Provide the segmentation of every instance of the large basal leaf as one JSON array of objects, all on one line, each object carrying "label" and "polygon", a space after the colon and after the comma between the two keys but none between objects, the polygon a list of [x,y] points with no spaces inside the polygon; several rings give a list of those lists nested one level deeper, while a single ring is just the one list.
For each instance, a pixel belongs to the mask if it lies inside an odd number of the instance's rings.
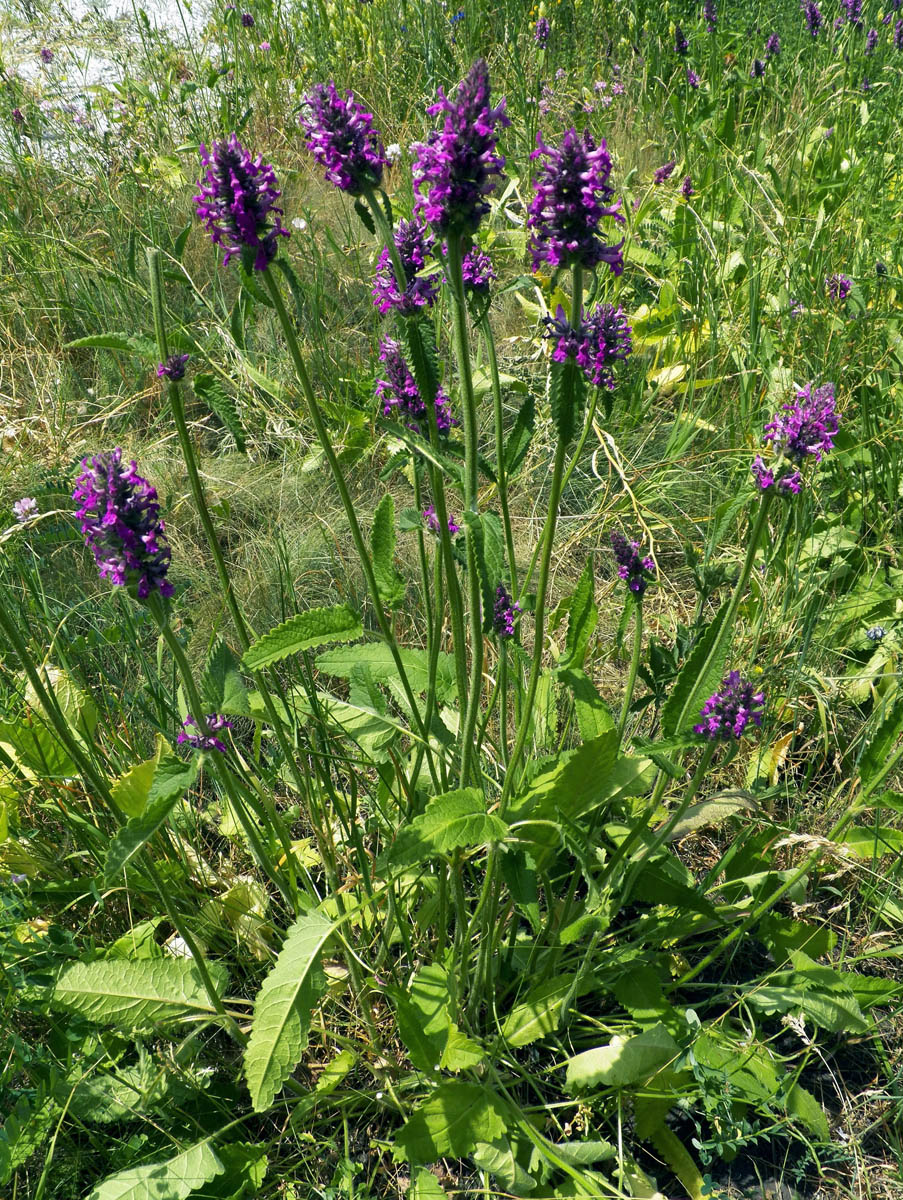
[{"label": "large basal leaf", "polygon": [[[77,962],[66,966],[59,973],[51,999],[52,1006],[74,1012],[96,1023],[127,1029],[149,1029],[158,1024],[213,1017],[215,1013],[196,967],[190,960],[182,958],[134,961],[119,959],[109,959],[88,963]],[[218,990],[222,990],[228,979],[226,970],[219,964],[208,962],[208,969]]]},{"label": "large basal leaf", "polygon": [[211,1146],[208,1139],[165,1161],[128,1169],[108,1178],[93,1189],[86,1200],[182,1200],[225,1170],[224,1165]]},{"label": "large basal leaf", "polygon": [[604,699],[600,696],[591,680],[584,670],[577,668],[564,669],[558,668],[557,675],[559,682],[569,689],[573,698],[576,719],[582,741],[586,743],[614,729],[616,724]]},{"label": "large basal leaf", "polygon": [[404,1159],[412,1163],[431,1163],[444,1156],[461,1158],[469,1154],[477,1142],[492,1142],[507,1131],[507,1111],[502,1101],[486,1087],[472,1083],[450,1081],[440,1085],[412,1115],[396,1135],[394,1155],[397,1161]]},{"label": "large basal leaf", "polygon": [[371,531],[371,548],[374,573],[380,598],[387,607],[394,609],[403,603],[405,595],[405,584],[394,563],[396,541],[394,503],[391,493],[387,493],[380,502],[376,510]]},{"label": "large basal leaf", "polygon": [[320,956],[325,943],[334,930],[335,925],[316,911],[301,916],[289,929],[278,957],[265,980],[255,1000],[252,1032],[245,1052],[244,1069],[254,1111],[262,1111],[269,1107],[276,1094],[297,1064],[307,1044],[310,1016],[314,1005],[325,987],[325,979],[320,969]]},{"label": "large basal leaf", "polygon": [[895,703],[891,704],[870,741],[859,763],[859,768],[864,795],[869,795],[884,779],[893,765],[892,752],[903,731],[903,696],[899,696]]},{"label": "large basal leaf", "polygon": [[661,723],[664,734],[669,738],[684,732],[700,719],[700,713],[705,700],[717,691],[722,679],[728,648],[728,636],[730,631],[723,628],[730,601],[725,602],[687,658],[675,682],[670,695],[662,710]]},{"label": "large basal leaf", "polygon": [[64,349],[87,348],[100,348],[135,353],[145,357],[151,357],[153,353],[153,342],[149,338],[131,335],[124,332],[110,332],[76,339],[66,344]]},{"label": "large basal leaf", "polygon": [[332,642],[342,642],[353,641],[363,636],[363,628],[360,619],[349,605],[343,604],[328,608],[314,608],[298,614],[273,629],[255,641],[243,655],[243,664],[249,671],[255,671],[296,653]]},{"label": "large basal leaf", "polygon": [[104,880],[109,887],[115,880],[117,875],[164,823],[176,804],[193,784],[199,771],[201,756],[195,755],[186,762],[171,756],[162,757],[156,764],[148,792],[146,809],[138,816],[132,818],[117,831],[108,848],[104,868]]},{"label": "large basal leaf", "polygon": [[385,857],[389,864],[396,867],[414,866],[436,856],[445,855],[457,849],[470,849],[502,840],[508,831],[506,823],[500,818],[486,812],[486,799],[480,789],[466,788],[432,797],[424,812],[399,831],[395,841]]},{"label": "large basal leaf", "polygon": [[567,1065],[566,1082],[571,1093],[600,1085],[615,1087],[626,1087],[647,1079],[678,1056],[680,1049],[676,1041],[662,1025],[657,1025],[631,1038],[614,1037],[608,1045],[586,1051],[571,1058]]},{"label": "large basal leaf", "polygon": [[617,733],[612,730],[586,743],[575,751],[564,754],[537,774],[526,791],[516,798],[509,811],[511,821],[529,819],[555,819],[559,810],[572,818],[586,811],[607,795],[608,776],[615,764],[618,750]]},{"label": "large basal leaf", "polygon": [[575,998],[598,988],[598,980],[589,973],[581,979],[571,973],[552,980],[547,980],[531,990],[509,1013],[502,1026],[502,1035],[509,1046],[523,1047],[558,1029],[560,1015],[564,1001],[573,992]]},{"label": "large basal leaf", "polygon": [[202,403],[209,407],[233,436],[238,451],[244,454],[246,447],[246,437],[235,399],[226,391],[219,379],[210,372],[199,372],[193,378],[192,387],[195,394]]}]

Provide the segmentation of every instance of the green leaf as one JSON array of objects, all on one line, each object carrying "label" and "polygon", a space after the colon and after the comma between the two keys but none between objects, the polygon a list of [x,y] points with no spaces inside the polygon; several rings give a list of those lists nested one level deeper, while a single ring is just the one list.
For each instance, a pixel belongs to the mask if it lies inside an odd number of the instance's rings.
[{"label": "green leaf", "polygon": [[222,714],[245,716],[249,715],[248,693],[241,675],[239,658],[223,640],[218,638],[207,660],[201,682],[201,689],[204,699],[209,703],[209,711]]},{"label": "green leaf", "polygon": [[899,855],[903,847],[903,830],[879,826],[851,826],[845,833],[841,845],[854,856],[864,859],[876,859],[888,854]]},{"label": "green leaf", "polygon": [[669,738],[684,732],[699,720],[701,709],[706,699],[717,691],[722,679],[728,650],[727,631],[723,627],[731,601],[725,601],[703,635],[688,656],[675,682],[670,695],[662,709],[661,724],[665,736]]},{"label": "green leaf", "polygon": [[417,865],[433,857],[448,854],[457,849],[470,849],[503,840],[509,829],[501,818],[486,812],[486,799],[482,791],[476,788],[465,788],[433,797],[428,803],[425,811],[408,824],[400,829],[393,844],[384,857],[394,867],[405,867]]},{"label": "green leaf", "polygon": [[[107,959],[89,963],[76,962],[63,967],[58,975],[50,1001],[52,1006],[79,1014],[92,1022],[128,1029],[150,1029],[155,1025],[200,1018],[209,1018],[215,1013],[196,966],[184,957],[136,961],[119,959]],[[221,964],[207,962],[208,969],[218,990],[225,986],[228,974]]]},{"label": "green leaf", "polygon": [[472,541],[481,587],[484,633],[492,629],[496,589],[499,584],[506,582],[507,570],[502,527],[498,517],[492,513],[479,514],[472,511],[464,511],[463,522],[467,535]]},{"label": "green leaf", "polygon": [[112,886],[118,874],[165,822],[173,808],[196,780],[202,757],[194,754],[187,762],[173,757],[164,757],[157,763],[147,797],[147,807],[141,815],[132,818],[118,830],[111,842],[106,855],[104,867],[104,878],[107,886]]},{"label": "green leaf", "polygon": [[568,625],[565,646],[565,652],[559,664],[560,669],[582,668],[590,639],[598,622],[598,611],[594,599],[594,579],[592,557],[589,556],[576,588],[570,599],[568,610]]},{"label": "green leaf", "polygon": [[329,608],[313,608],[298,614],[279,625],[255,641],[244,654],[242,661],[246,669],[255,671],[299,652],[332,642],[353,641],[363,636],[363,628],[360,619],[347,603]]},{"label": "green leaf", "polygon": [[111,794],[118,807],[130,817],[138,817],[145,811],[156,771],[163,756],[172,754],[171,748],[163,737],[158,734],[156,738],[156,752],[153,758],[136,764],[116,780],[111,787]]},{"label": "green leaf", "polygon": [[523,463],[533,435],[535,424],[535,397],[531,394],[526,396],[520,408],[514,424],[506,440],[504,449],[505,469],[507,475],[512,477]]},{"label": "green leaf", "polygon": [[394,509],[394,502],[390,493],[386,493],[377,507],[371,531],[371,548],[374,572],[380,597],[384,604],[392,610],[402,605],[405,597],[405,582],[394,564],[396,540]]},{"label": "green leaf", "polygon": [[669,834],[668,841],[674,841],[684,837],[694,830],[707,827],[718,827],[723,824],[731,817],[736,816],[743,812],[757,807],[755,796],[751,793],[736,790],[718,793],[709,799],[690,806]]},{"label": "green leaf", "polygon": [[789,1089],[784,1099],[784,1106],[789,1116],[796,1118],[820,1139],[827,1142],[830,1138],[830,1129],[824,1110],[812,1094],[798,1083],[793,1083]]},{"label": "green leaf", "polygon": [[572,752],[565,752],[539,771],[526,791],[515,799],[509,814],[511,821],[533,818],[553,820],[559,811],[573,818],[590,810],[608,795],[608,780],[616,761],[618,746],[616,731],[612,730],[592,740]]},{"label": "green leaf", "polygon": [[502,1026],[502,1035],[509,1046],[520,1047],[528,1045],[546,1035],[557,1031],[563,1002],[571,994],[574,984],[579,983],[574,999],[598,987],[598,982],[592,975],[586,974],[582,978],[570,973],[553,980],[547,980],[532,989],[525,998],[510,1011]]},{"label": "green leaf", "polygon": [[648,1079],[664,1066],[676,1058],[680,1052],[678,1044],[667,1030],[660,1024],[630,1038],[615,1036],[608,1045],[586,1051],[571,1058],[567,1065],[566,1082],[571,1092],[584,1090],[599,1084],[614,1087],[626,1087]]},{"label": "green leaf", "polygon": [[413,1163],[431,1163],[444,1156],[462,1158],[469,1154],[477,1142],[492,1142],[507,1132],[507,1109],[499,1097],[481,1085],[460,1081],[449,1081],[440,1085],[412,1115],[396,1135],[394,1155],[397,1161],[405,1159]]},{"label": "green leaf", "polygon": [[242,1142],[236,1142],[219,1146],[217,1153],[224,1166],[224,1172],[192,1194],[192,1200],[244,1200],[259,1196],[266,1176],[268,1163],[267,1149],[265,1145]]},{"label": "green leaf", "polygon": [[903,694],[900,694],[888,709],[860,760],[859,767],[864,792],[871,793],[883,780],[893,765],[892,752],[903,731]]},{"label": "green leaf", "polygon": [[123,332],[112,332],[102,334],[92,335],[74,340],[65,344],[64,349],[85,348],[98,348],[137,353],[147,356],[146,349],[149,343],[147,338],[138,338]]},{"label": "green leaf", "polygon": [[584,379],[581,371],[572,359],[568,359],[564,362],[552,362],[550,374],[550,387],[549,391],[551,412],[559,439],[564,445],[568,445],[576,433],[583,405]]},{"label": "green leaf", "polygon": [[[397,669],[389,646],[382,643],[369,643],[350,647],[339,648],[319,654],[316,665],[321,672],[348,679],[358,664],[363,664],[368,667],[375,682],[386,683],[397,677]],[[416,692],[425,692],[429,684],[428,656],[425,651],[401,648],[400,656],[412,688]],[[436,697],[441,703],[455,694],[455,661],[453,656],[444,652],[439,653],[437,666]]]},{"label": "green leaf", "polygon": [[397,988],[387,989],[395,1007],[399,1035],[407,1050],[413,1065],[421,1070],[432,1072],[439,1061],[447,1040],[448,1022],[448,1007],[451,997],[447,972],[440,964],[429,964],[416,971],[406,993]]},{"label": "green leaf", "polygon": [[165,1161],[128,1169],[108,1178],[93,1189],[86,1200],[182,1200],[225,1170],[223,1163],[214,1151],[208,1139]]},{"label": "green leaf", "polygon": [[448,1194],[441,1185],[436,1176],[426,1168],[420,1168],[413,1179],[411,1186],[408,1192],[408,1200],[447,1200]]},{"label": "green leaf", "polygon": [[611,731],[615,728],[615,723],[607,704],[599,694],[586,672],[577,666],[566,670],[559,668],[557,674],[559,681],[570,690],[573,698],[576,718],[581,738],[584,743]]},{"label": "green leaf", "polygon": [[457,1073],[463,1070],[468,1070],[478,1065],[486,1056],[483,1048],[480,1044],[463,1033],[449,1017],[448,1022],[446,1044],[443,1050],[439,1064],[442,1069]]},{"label": "green leaf", "polygon": [[336,926],[316,911],[301,916],[289,929],[277,960],[263,983],[255,1001],[252,1032],[245,1052],[244,1069],[254,1110],[260,1112],[269,1107],[275,1096],[297,1064],[307,1044],[310,1016],[314,1005],[325,987],[325,978],[319,968],[323,946]]},{"label": "green leaf", "polygon": [[233,437],[239,452],[246,453],[246,436],[235,398],[226,391],[219,379],[209,372],[199,372],[192,378],[192,388],[197,399],[214,413]]}]

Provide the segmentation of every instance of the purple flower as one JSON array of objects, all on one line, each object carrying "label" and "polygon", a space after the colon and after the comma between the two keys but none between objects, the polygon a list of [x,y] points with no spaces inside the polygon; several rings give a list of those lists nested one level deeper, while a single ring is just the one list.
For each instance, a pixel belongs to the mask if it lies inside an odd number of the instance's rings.
[{"label": "purple flower", "polygon": [[653,174],[653,181],[656,185],[661,184],[669,178],[675,169],[677,164],[675,159],[656,169]]},{"label": "purple flower", "polygon": [[761,726],[765,697],[763,692],[753,692],[754,685],[737,671],[731,671],[721,681],[720,690],[707,699],[700,712],[701,721],[693,727],[693,732],[711,741],[737,739],[741,737],[750,722],[757,727]]},{"label": "purple flower", "polygon": [[861,27],[862,23],[862,0],[842,0],[846,12],[847,18],[854,27]]},{"label": "purple flower", "polygon": [[534,32],[534,37],[538,46],[543,49],[547,46],[551,31],[549,19],[543,16],[536,21]]},{"label": "purple flower", "polygon": [[510,124],[503,99],[496,107],[490,107],[490,87],[487,64],[479,58],[459,86],[453,100],[439,87],[437,102],[426,110],[431,116],[444,114],[442,128],[431,131],[426,141],[416,145],[417,156],[413,165],[414,184],[418,194],[416,208],[440,235],[474,233],[490,208],[486,198],[494,189],[505,163],[504,157],[496,153],[496,127]]},{"label": "purple flower", "polygon": [[198,183],[199,190],[194,199],[198,216],[204,223],[214,242],[226,251],[224,264],[245,247],[256,252],[253,264],[255,270],[264,270],[275,257],[278,236],[290,236],[281,223],[282,210],[274,203],[280,196],[273,166],[263,163],[261,155],[254,160],[233,132],[228,142],[214,142],[210,155],[203,144],[199,148],[206,174]]},{"label": "purple flower", "polygon": [[[434,506],[430,505],[424,510],[422,515],[427,528],[432,532],[436,534],[440,533],[440,524]],[[447,525],[449,534],[453,535],[459,532],[461,527],[456,523],[453,516],[447,517]]]},{"label": "purple flower", "polygon": [[28,522],[38,514],[38,505],[36,500],[31,497],[23,497],[12,504],[12,509],[17,521],[23,524]]},{"label": "purple flower", "polygon": [[[393,339],[386,338],[381,342],[380,359],[384,364],[387,378],[376,381],[376,397],[382,404],[384,417],[395,417],[397,411],[402,419],[407,418],[407,426],[417,432],[428,436],[428,429],[425,424],[428,410],[404,358],[400,344]],[[449,398],[439,389],[434,403],[438,434],[447,436],[452,426],[458,423],[451,414]]]},{"label": "purple flower", "polygon": [[802,0],[801,6],[804,14],[808,30],[812,37],[816,38],[823,24],[823,17],[817,5],[814,0]]},{"label": "purple flower", "polygon": [[687,175],[684,179],[681,185],[681,192],[685,199],[689,199],[694,193],[691,176]]},{"label": "purple flower", "polygon": [[531,231],[530,246],[534,271],[546,262],[554,267],[580,266],[591,269],[603,261],[616,276],[623,271],[622,240],[616,244],[607,244],[599,234],[601,218],[608,216],[623,220],[618,213],[619,203],[610,204],[615,192],[609,183],[612,165],[604,138],[597,147],[588,129],[580,136],[573,127],[565,133],[560,148],[554,149],[544,145],[540,134],[532,158],[542,157],[546,159],[535,184],[535,195],[529,207],[528,224]]},{"label": "purple flower", "polygon": [[136,583],[137,598],[147,598],[154,590],[164,597],[171,596],[173,589],[166,577],[170,565],[171,551],[166,541],[164,524],[160,519],[156,490],[138,474],[135,461],[123,466],[121,448],[82,461],[83,474],[77,479],[73,499],[81,504],[75,515],[81,520],[81,529],[87,544],[93,551],[102,578],[107,578],[117,585]]},{"label": "purple flower", "polygon": [[903,19],[899,19],[895,24],[893,39],[894,48],[899,51],[903,51]]},{"label": "purple flower", "polygon": [[14,123],[20,125],[25,124],[25,118],[20,108],[16,107],[11,111],[11,117]]},{"label": "purple flower", "polygon": [[682,57],[686,56],[689,50],[689,43],[680,25],[676,25],[674,33],[675,40],[674,45],[675,53]]},{"label": "purple flower", "polygon": [[703,5],[703,16],[706,22],[707,31],[711,33],[715,32],[717,24],[717,6],[715,0],[704,0]]},{"label": "purple flower", "polygon": [[833,302],[840,302],[845,300],[850,293],[852,286],[852,282],[850,278],[840,273],[835,273],[825,279],[825,284],[828,296]]},{"label": "purple flower", "polygon": [[269,52],[271,49],[271,43],[268,41],[262,41],[259,45],[259,49],[263,52]]},{"label": "purple flower", "polygon": [[755,79],[764,77],[766,69],[766,64],[764,60],[756,58],[753,62],[751,67],[750,74],[751,78]]},{"label": "purple flower", "polygon": [[411,221],[400,220],[394,239],[406,280],[404,292],[400,291],[389,248],[383,247],[378,260],[375,278],[371,289],[375,305],[383,315],[393,308],[402,316],[413,316],[420,308],[432,306],[439,292],[439,283],[437,274],[422,274],[434,245],[434,238],[425,222],[416,216]]},{"label": "purple flower", "polygon": [[861,90],[864,92],[869,92],[871,89],[871,83],[867,76],[862,79]]},{"label": "purple flower", "polygon": [[789,312],[792,318],[800,318],[806,310],[801,300],[791,297],[789,305]]},{"label": "purple flower", "polygon": [[763,491],[776,486],[780,494],[786,495],[799,493],[802,483],[802,478],[799,470],[795,469],[786,470],[776,479],[773,469],[769,469],[760,455],[756,455],[751,465],[751,470],[756,486]]},{"label": "purple flower", "polygon": [[204,721],[206,728],[206,732],[190,733],[189,729],[198,729],[198,723],[190,713],[182,723],[182,729],[177,736],[177,744],[187,744],[196,749],[211,750],[226,752],[227,748],[224,742],[214,735],[220,730],[233,728],[233,723],[224,716],[217,714],[210,714],[205,716]]},{"label": "purple flower", "polygon": [[877,29],[872,28],[868,32],[866,38],[866,43],[864,53],[867,55],[872,55],[877,46],[879,37]]},{"label": "purple flower", "polygon": [[315,85],[304,99],[305,110],[298,119],[307,136],[307,148],[325,169],[325,179],[352,196],[359,196],[366,190],[380,184],[387,160],[379,134],[373,127],[373,116],[356,103],[350,90],[341,96],[333,83]]},{"label": "purple flower", "polygon": [[253,28],[255,24],[255,20],[252,14],[248,12],[241,13],[241,25],[246,28]]},{"label": "purple flower", "polygon": [[686,77],[689,87],[693,90],[697,90],[700,85],[700,77],[691,67],[687,67]]},{"label": "purple flower", "polygon": [[768,58],[779,57],[781,50],[781,44],[779,35],[773,32],[768,38],[765,45],[765,53]]},{"label": "purple flower", "polygon": [[490,283],[497,278],[497,274],[488,255],[474,245],[462,260],[462,271],[465,288],[475,295],[488,295]]},{"label": "purple flower", "polygon": [[637,598],[641,599],[650,581],[650,577],[654,578],[655,564],[650,556],[640,557],[639,552],[640,542],[630,541],[619,531],[613,531],[610,535],[611,544],[617,565],[618,576],[627,583],[629,589]]},{"label": "purple flower", "polygon": [[513,601],[503,585],[499,584],[496,589],[496,596],[493,614],[493,630],[500,639],[508,639],[514,636],[515,629],[515,617],[523,611],[518,604]]},{"label": "purple flower", "polygon": [[[764,442],[770,443],[775,453],[800,467],[811,455],[817,464],[834,446],[833,439],[839,428],[839,417],[836,411],[834,385],[829,383],[813,390],[811,384],[798,391],[796,401],[783,406],[781,411],[764,428]],[[791,491],[799,490],[787,484]],[[760,487],[771,486],[760,482]]]},{"label": "purple flower", "polygon": [[602,303],[577,329],[570,324],[561,305],[557,310],[555,318],[547,317],[544,337],[557,338],[557,343],[552,355],[553,361],[562,362],[573,359],[592,383],[612,390],[615,385],[614,362],[625,360],[632,350],[631,329],[621,308]]},{"label": "purple flower", "polygon": [[190,357],[188,353],[179,355],[175,354],[169,356],[165,363],[158,364],[156,371],[158,378],[166,378],[172,381],[177,381],[184,378],[187,363]]},{"label": "purple flower", "polygon": [[47,46],[41,48],[40,53],[40,57],[43,63],[48,65],[54,60],[54,52]]}]

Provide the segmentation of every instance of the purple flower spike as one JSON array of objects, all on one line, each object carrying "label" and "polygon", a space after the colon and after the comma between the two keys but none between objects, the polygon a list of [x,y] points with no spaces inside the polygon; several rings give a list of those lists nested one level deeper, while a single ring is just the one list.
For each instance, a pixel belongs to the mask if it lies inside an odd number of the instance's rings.
[{"label": "purple flower spike", "polygon": [[538,46],[543,49],[547,46],[551,31],[549,19],[543,16],[536,21],[534,32],[534,38]]},{"label": "purple flower spike", "polygon": [[842,0],[848,20],[853,27],[860,28],[863,22],[862,13],[862,0]]},{"label": "purple flower spike", "polygon": [[23,125],[25,122],[25,118],[21,110],[17,107],[11,111],[11,117],[14,123],[18,125]]},{"label": "purple flower spike", "polygon": [[[428,437],[427,409],[414,379],[404,358],[400,344],[393,339],[387,338],[381,342],[380,359],[384,364],[387,378],[376,381],[376,395],[383,407],[383,415],[388,418],[395,418],[397,413],[411,429]],[[438,434],[447,437],[452,426],[458,423],[451,414],[449,398],[440,389],[435,400],[435,409]]]},{"label": "purple flower spike", "polygon": [[671,161],[656,169],[653,174],[653,182],[657,185],[664,183],[671,175],[677,166],[676,159]]},{"label": "purple flower spike", "polygon": [[825,284],[827,293],[830,299],[835,302],[843,302],[848,296],[852,288],[852,282],[850,278],[840,273],[835,273],[825,279]]},{"label": "purple flower spike", "polygon": [[388,246],[384,247],[378,259],[376,275],[371,289],[376,307],[384,314],[393,309],[403,316],[413,316],[420,308],[433,306],[439,291],[438,275],[421,274],[434,245],[434,239],[426,223],[416,216],[410,221],[400,220],[394,239],[404,272],[406,281],[404,293],[400,292]]},{"label": "purple flower spike", "polygon": [[[436,534],[440,533],[440,524],[434,506],[430,505],[424,510],[422,515],[427,528],[432,532]],[[449,516],[447,520],[448,534],[453,535],[459,532],[461,527],[456,523],[453,516]]]},{"label": "purple flower spike", "polygon": [[534,198],[529,207],[528,225],[531,230],[530,246],[534,271],[544,263],[557,267],[580,266],[591,269],[604,261],[617,276],[623,271],[622,241],[614,245],[604,242],[598,229],[602,218],[608,216],[623,220],[618,212],[619,202],[610,203],[615,193],[609,182],[612,165],[604,138],[597,147],[588,129],[580,136],[573,127],[565,133],[560,148],[550,148],[537,135],[537,148],[532,155],[546,160],[536,181]]},{"label": "purple flower spike", "polygon": [[688,201],[694,193],[691,176],[687,175],[683,180],[681,186],[681,193]]},{"label": "purple flower spike", "polygon": [[493,630],[500,639],[508,640],[515,635],[515,617],[523,611],[518,604],[512,600],[505,587],[500,583],[496,590],[496,597],[493,614]]},{"label": "purple flower spike", "polygon": [[823,17],[817,5],[814,0],[803,0],[801,5],[805,18],[808,30],[812,37],[816,38],[823,24]]},{"label": "purple flower spike", "polygon": [[750,70],[750,77],[756,79],[764,77],[766,70],[766,64],[764,60],[756,58],[754,60]]},{"label": "purple flower spike", "polygon": [[281,225],[282,210],[274,203],[280,196],[273,166],[263,163],[260,155],[254,160],[233,133],[228,141],[215,142],[209,155],[204,144],[199,148],[206,175],[198,183],[199,190],[194,199],[198,216],[204,223],[214,242],[226,251],[224,263],[244,248],[255,251],[253,266],[255,270],[265,270],[276,255],[277,237],[290,235]]},{"label": "purple flower spike", "polygon": [[760,490],[764,491],[776,486],[779,494],[784,495],[799,494],[802,484],[802,476],[798,469],[786,470],[776,479],[774,470],[767,468],[762,456],[758,455],[754,458],[751,468],[755,483]]},{"label": "purple flower spike", "polygon": [[865,54],[869,55],[873,54],[877,46],[879,37],[877,29],[872,28],[868,32],[866,37]]},{"label": "purple flower spike", "polygon": [[682,57],[686,56],[689,50],[689,43],[680,25],[676,25],[674,33],[675,42],[674,46],[676,54]]},{"label": "purple flower spike", "polygon": [[473,234],[489,210],[487,197],[494,189],[505,163],[504,157],[496,153],[496,127],[510,124],[503,99],[496,107],[490,107],[490,87],[487,64],[480,58],[459,86],[454,99],[449,99],[440,87],[437,102],[426,110],[432,116],[444,114],[442,129],[430,131],[426,142],[416,145],[417,156],[413,165],[414,184],[418,194],[416,208],[439,235]]},{"label": "purple flower spike", "polygon": [[253,28],[255,24],[255,20],[252,14],[248,12],[241,13],[241,25],[246,28]]},{"label": "purple flower spike", "polygon": [[771,444],[774,450],[800,467],[810,455],[818,463],[834,446],[833,439],[839,429],[839,417],[836,411],[834,385],[829,383],[813,390],[811,384],[798,391],[796,403],[784,405],[781,412],[764,427],[764,441]]},{"label": "purple flower spike", "polygon": [[612,390],[615,385],[613,366],[616,361],[625,360],[632,350],[631,329],[621,308],[602,303],[577,329],[570,324],[561,305],[557,310],[555,318],[544,318],[547,327],[544,336],[558,339],[552,355],[553,361],[562,362],[573,359],[592,383]]},{"label": "purple flower spike", "polygon": [[54,60],[54,53],[50,48],[45,46],[40,51],[40,58],[44,64],[48,65]]},{"label": "purple flower spike", "polygon": [[307,136],[307,148],[325,169],[325,179],[352,196],[359,196],[367,189],[379,186],[388,160],[379,134],[373,127],[373,116],[362,109],[349,90],[342,96],[332,81],[315,85],[305,98],[305,110],[298,120]]},{"label": "purple flower spike", "polygon": [[190,733],[190,729],[198,729],[198,723],[190,713],[182,723],[182,729],[177,736],[177,744],[187,744],[196,749],[207,750],[216,750],[224,753],[227,749],[226,744],[214,734],[221,730],[233,728],[233,723],[224,716],[216,714],[210,714],[204,717],[207,732]]},{"label": "purple flower spike", "polygon": [[765,49],[766,57],[771,58],[780,56],[781,47],[780,36],[776,33],[772,33],[768,38],[765,45]]},{"label": "purple flower spike", "polygon": [[117,585],[136,584],[137,597],[143,599],[155,591],[164,597],[171,596],[173,588],[166,578],[170,563],[171,551],[166,541],[164,524],[160,519],[156,490],[138,474],[135,461],[123,466],[121,448],[82,461],[83,473],[76,482],[73,499],[81,505],[76,514],[81,521],[81,529],[87,544],[93,551],[100,575]]},{"label": "purple flower spike", "polygon": [[686,75],[688,86],[693,90],[698,90],[700,83],[700,77],[690,66],[687,69]]},{"label": "purple flower spike", "polygon": [[618,568],[618,576],[627,583],[629,589],[637,598],[641,599],[649,583],[654,577],[655,565],[653,559],[649,556],[641,558],[638,552],[641,543],[629,540],[619,531],[613,531],[610,536],[612,548]]},{"label": "purple flower spike", "polygon": [[895,24],[893,40],[894,46],[896,50],[903,52],[903,18],[900,18]]},{"label": "purple flower spike", "polygon": [[488,295],[490,283],[496,279],[497,274],[488,255],[475,246],[462,259],[462,271],[465,288],[473,294],[483,296]]},{"label": "purple flower spike", "polygon": [[717,25],[717,6],[715,0],[704,0],[703,7],[703,18],[705,19],[707,31],[711,33],[715,32]]},{"label": "purple flower spike", "polygon": [[761,726],[765,697],[763,692],[754,692],[754,685],[737,671],[731,671],[722,679],[720,690],[706,700],[700,713],[701,721],[693,727],[693,732],[711,741],[739,739],[749,724]]},{"label": "purple flower spike", "polygon": [[186,370],[186,365],[190,357],[188,353],[179,355],[175,354],[168,357],[165,363],[158,364],[156,372],[158,378],[166,378],[174,382],[180,380],[184,377]]}]

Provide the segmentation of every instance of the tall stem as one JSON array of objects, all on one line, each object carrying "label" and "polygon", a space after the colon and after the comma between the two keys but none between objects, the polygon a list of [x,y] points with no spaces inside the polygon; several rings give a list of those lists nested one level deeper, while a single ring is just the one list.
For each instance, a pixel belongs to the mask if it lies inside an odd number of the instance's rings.
[{"label": "tall stem", "polygon": [[493,398],[494,429],[496,450],[496,476],[499,502],[508,558],[508,565],[511,593],[516,597],[518,593],[517,569],[508,498],[501,385],[494,337],[487,314],[483,315],[479,324],[487,354]]},{"label": "tall stem", "polygon": [[642,652],[643,624],[643,614],[642,599],[637,599],[634,605],[634,633],[631,658],[620,717],[618,727],[618,741],[619,747],[623,739],[638,672],[639,664]]}]

